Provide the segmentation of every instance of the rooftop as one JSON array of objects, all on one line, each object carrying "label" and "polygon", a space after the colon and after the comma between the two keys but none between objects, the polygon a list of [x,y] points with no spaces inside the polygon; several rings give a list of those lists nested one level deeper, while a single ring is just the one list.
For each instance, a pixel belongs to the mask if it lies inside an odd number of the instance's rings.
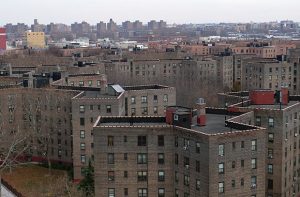
[{"label": "rooftop", "polygon": [[300,102],[296,101],[289,101],[287,105],[273,104],[275,105],[252,105],[248,106],[248,108],[252,108],[254,109],[258,108],[262,109],[266,109],[281,110],[279,109],[283,110]]},{"label": "rooftop", "polygon": [[167,86],[157,85],[139,85],[137,86],[125,86],[122,88],[126,91],[135,90],[140,90],[155,89],[160,89],[171,88]]}]

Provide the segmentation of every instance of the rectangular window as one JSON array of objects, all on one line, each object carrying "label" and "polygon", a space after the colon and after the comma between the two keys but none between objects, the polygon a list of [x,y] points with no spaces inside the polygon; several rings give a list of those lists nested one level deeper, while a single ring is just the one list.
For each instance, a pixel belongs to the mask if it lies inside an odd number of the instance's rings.
[{"label": "rectangular window", "polygon": [[256,176],[251,176],[251,187],[252,189],[256,188],[257,179]]},{"label": "rectangular window", "polygon": [[274,118],[273,117],[269,117],[268,120],[268,126],[272,128],[274,127]]},{"label": "rectangular window", "polygon": [[198,153],[199,155],[200,151],[200,143],[198,141],[196,144],[196,153]]},{"label": "rectangular window", "polygon": [[200,180],[198,179],[196,179],[196,190],[198,190],[199,192],[200,188]]},{"label": "rectangular window", "polygon": [[274,141],[274,133],[268,133],[268,142],[273,143]]},{"label": "rectangular window", "polygon": [[128,171],[124,171],[123,174],[124,178],[128,178]]},{"label": "rectangular window", "polygon": [[[268,158],[271,159],[273,158],[273,149],[269,148],[268,149]],[[299,158],[300,158],[300,157],[299,156]]]},{"label": "rectangular window", "polygon": [[156,106],[153,107],[153,112],[154,114],[158,114],[158,107]]},{"label": "rectangular window", "polygon": [[272,190],[273,188],[273,180],[272,179],[268,179],[268,189]]},{"label": "rectangular window", "polygon": [[126,153],[125,152],[123,156],[124,160],[128,160],[128,154]]},{"label": "rectangular window", "polygon": [[158,153],[158,164],[164,164],[164,153]]},{"label": "rectangular window", "polygon": [[140,164],[146,164],[147,162],[147,154],[145,153],[138,153],[137,156],[137,163]]},{"label": "rectangular window", "polygon": [[124,188],[124,196],[128,196],[128,188]]},{"label": "rectangular window", "polygon": [[109,153],[108,152],[107,157],[108,164],[114,164],[114,153]]},{"label": "rectangular window", "polygon": [[135,108],[131,108],[131,116],[135,116],[136,114],[136,109]]},{"label": "rectangular window", "polygon": [[137,97],[133,96],[131,98],[131,104],[135,104],[136,102],[136,98]]},{"label": "rectangular window", "polygon": [[158,146],[164,146],[164,135],[158,135]]},{"label": "rectangular window", "polygon": [[146,146],[147,144],[147,136],[138,136],[138,146]]},{"label": "rectangular window", "polygon": [[273,164],[268,164],[268,172],[269,174],[273,174]]},{"label": "rectangular window", "polygon": [[83,165],[86,161],[86,156],[85,155],[81,155],[81,163],[83,163]]},{"label": "rectangular window", "polygon": [[143,115],[148,115],[148,107],[143,107],[141,108],[142,114]]},{"label": "rectangular window", "polygon": [[153,101],[156,103],[158,100],[158,96],[156,95],[153,96]]},{"label": "rectangular window", "polygon": [[224,193],[224,182],[219,182],[218,185],[218,192],[220,193]]},{"label": "rectangular window", "polygon": [[80,148],[81,150],[85,150],[85,143],[80,143]]},{"label": "rectangular window", "polygon": [[175,147],[178,147],[178,137],[176,136],[174,140],[176,142],[174,143]]},{"label": "rectangular window", "polygon": [[223,174],[224,172],[224,163],[219,163],[218,166],[218,172],[219,174]]},{"label": "rectangular window", "polygon": [[115,197],[115,189],[113,188],[108,188],[108,197]]},{"label": "rectangular window", "polygon": [[175,197],[179,197],[179,190],[177,189],[175,189]]},{"label": "rectangular window", "polygon": [[85,138],[85,131],[84,130],[80,130],[80,138],[83,139]]},{"label": "rectangular window", "polygon": [[111,105],[106,105],[106,113],[111,113]]},{"label": "rectangular window", "polygon": [[179,181],[179,174],[176,170],[175,172],[175,182],[178,183]]},{"label": "rectangular window", "polygon": [[90,110],[93,110],[93,107],[95,106],[91,105],[90,106]]},{"label": "rectangular window", "polygon": [[164,94],[163,100],[164,102],[168,102],[168,95],[166,94]]},{"label": "rectangular window", "polygon": [[165,181],[165,172],[161,170],[159,171],[158,172],[158,181],[162,182]]},{"label": "rectangular window", "polygon": [[114,181],[115,180],[115,176],[114,171],[108,171],[108,181]]},{"label": "rectangular window", "polygon": [[241,167],[244,167],[244,160],[241,160]]},{"label": "rectangular window", "polygon": [[187,169],[189,169],[189,163],[190,165],[189,158],[188,157],[184,157],[184,167]]},{"label": "rectangular window", "polygon": [[139,188],[138,191],[138,197],[147,197],[147,189],[145,188]]},{"label": "rectangular window", "polygon": [[107,136],[107,146],[114,146],[114,137],[112,136]]},{"label": "rectangular window", "polygon": [[177,153],[175,153],[175,163],[177,166],[179,162],[179,158]]},{"label": "rectangular window", "polygon": [[235,185],[235,180],[232,180],[231,183],[231,184],[234,189]]},{"label": "rectangular window", "polygon": [[92,85],[92,81],[90,79],[88,82],[89,87],[93,86]]},{"label": "rectangular window", "polygon": [[80,87],[84,86],[84,82],[83,81],[79,81],[79,85]]},{"label": "rectangular window", "polygon": [[200,172],[200,161],[197,161],[196,159],[196,172]]},{"label": "rectangular window", "polygon": [[163,188],[159,188],[158,191],[158,197],[165,197],[165,189]]},{"label": "rectangular window", "polygon": [[256,158],[252,158],[251,161],[251,167],[252,169],[256,169],[257,167],[257,159]]},{"label": "rectangular window", "polygon": [[241,141],[241,148],[242,148],[246,147],[244,145],[244,141]]},{"label": "rectangular window", "polygon": [[219,144],[218,149],[218,155],[220,156],[224,156],[224,144]]},{"label": "rectangular window", "polygon": [[143,103],[147,103],[147,96],[141,96],[141,102]]},{"label": "rectangular window", "polygon": [[184,175],[184,184],[185,186],[189,186],[190,181],[190,177],[188,175]]},{"label": "rectangular window", "polygon": [[137,180],[140,181],[147,181],[147,171],[138,171],[137,174]]},{"label": "rectangular window", "polygon": [[257,140],[255,139],[256,140],[251,140],[251,150],[253,151],[257,151]]},{"label": "rectangular window", "polygon": [[84,118],[80,118],[80,125],[83,126],[85,125],[85,119]]},{"label": "rectangular window", "polygon": [[80,105],[79,110],[82,114],[83,113],[85,112],[85,106],[84,105]]}]

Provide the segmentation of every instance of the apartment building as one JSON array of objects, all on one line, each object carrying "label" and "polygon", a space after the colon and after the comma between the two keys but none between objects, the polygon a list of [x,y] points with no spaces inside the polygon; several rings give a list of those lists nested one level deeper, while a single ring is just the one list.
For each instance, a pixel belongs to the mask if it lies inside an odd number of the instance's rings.
[{"label": "apartment building", "polygon": [[[94,127],[95,186],[96,196],[157,196],[161,197],[168,196],[253,196],[264,197],[266,193],[265,182],[266,170],[265,166],[266,160],[266,139],[265,128],[249,125],[249,121],[254,121],[253,112],[249,112],[240,116],[224,112],[223,114],[212,109],[206,114],[204,123],[200,124],[201,116],[193,117],[191,109],[182,107],[168,107],[166,117],[100,117]],[[241,119],[248,121],[247,124],[239,123]],[[196,105],[197,109],[201,111],[201,106]]]},{"label": "apartment building", "polygon": [[279,61],[274,59],[270,60],[264,59],[258,59],[252,60],[247,62],[242,69],[242,75],[241,90],[245,90],[264,89],[278,90],[282,87],[287,87],[292,94],[297,94],[298,88],[296,82],[297,79],[295,70],[297,70],[297,67],[290,63],[285,61]]},{"label": "apartment building", "polygon": [[47,89],[17,88],[7,88],[3,89],[0,89],[0,102],[1,108],[0,112],[1,116],[1,134],[7,138],[7,143],[11,143],[10,138],[13,134],[22,134],[31,136],[31,145],[26,155],[29,160],[39,162],[46,161],[49,159],[54,162],[70,165],[72,164],[72,138],[71,109],[71,98],[79,93],[78,91]]},{"label": "apartment building", "polygon": [[43,32],[26,32],[25,35],[24,40],[25,46],[27,46],[29,48],[36,48],[40,49],[41,48],[45,48],[45,33]]}]

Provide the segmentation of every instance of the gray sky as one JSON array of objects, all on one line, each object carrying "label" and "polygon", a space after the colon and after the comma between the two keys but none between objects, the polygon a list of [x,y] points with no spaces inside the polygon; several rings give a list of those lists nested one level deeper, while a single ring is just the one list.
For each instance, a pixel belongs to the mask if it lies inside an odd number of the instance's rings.
[{"label": "gray sky", "polygon": [[289,19],[300,22],[300,15],[299,11],[300,5],[300,0],[207,0],[1,0],[1,11],[0,24],[23,22],[29,24],[33,23],[34,18],[38,18],[40,23],[48,23],[50,22],[70,24],[76,21],[80,22],[84,20],[92,24],[95,24],[100,21],[107,21],[112,17],[119,25],[121,21],[129,20],[133,21],[137,19],[144,22],[154,19],[155,20],[162,19],[170,23],[196,23],[219,22],[264,22]]}]

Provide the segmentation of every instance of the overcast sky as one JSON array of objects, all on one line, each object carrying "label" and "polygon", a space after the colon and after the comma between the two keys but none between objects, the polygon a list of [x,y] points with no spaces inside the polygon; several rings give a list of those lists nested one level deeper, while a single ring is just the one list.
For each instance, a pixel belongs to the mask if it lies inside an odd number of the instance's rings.
[{"label": "overcast sky", "polygon": [[300,0],[1,0],[1,9],[0,24],[23,22],[29,24],[33,23],[34,18],[38,18],[40,23],[48,23],[50,22],[70,24],[76,21],[80,22],[84,20],[92,24],[95,24],[100,21],[107,21],[112,17],[119,25],[122,21],[129,20],[139,20],[145,22],[153,19],[156,20],[162,19],[170,23],[197,23],[220,22],[248,22],[252,21],[257,22],[279,21],[288,19],[300,22]]}]

